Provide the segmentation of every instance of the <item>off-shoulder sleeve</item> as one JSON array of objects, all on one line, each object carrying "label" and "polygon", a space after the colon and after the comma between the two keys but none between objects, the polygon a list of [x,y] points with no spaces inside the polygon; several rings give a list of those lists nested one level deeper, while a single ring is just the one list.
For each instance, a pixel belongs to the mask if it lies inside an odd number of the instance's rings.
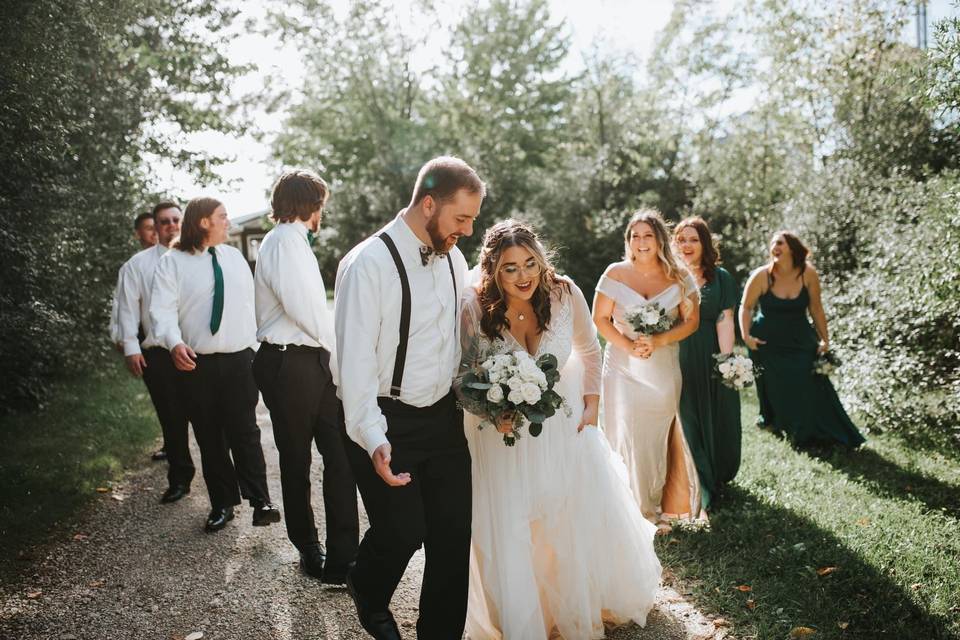
[{"label": "off-shoulder sleeve", "polygon": [[573,321],[573,348],[582,360],[584,367],[583,395],[600,394],[602,363],[602,355],[597,333],[589,307],[582,292],[572,280],[567,280],[570,286]]},{"label": "off-shoulder sleeve", "polygon": [[601,276],[595,287],[595,291],[599,292],[612,299],[615,299],[616,283],[609,275],[615,265],[609,265]]}]

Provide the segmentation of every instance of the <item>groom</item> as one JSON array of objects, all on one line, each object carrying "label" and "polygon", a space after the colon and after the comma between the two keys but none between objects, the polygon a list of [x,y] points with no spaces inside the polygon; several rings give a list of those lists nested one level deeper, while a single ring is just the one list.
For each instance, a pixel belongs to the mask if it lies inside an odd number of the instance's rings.
[{"label": "groom", "polygon": [[370,522],[347,582],[363,628],[378,640],[396,640],[401,637],[388,605],[412,555],[424,544],[426,557],[417,628],[419,640],[449,640],[462,637],[465,622],[468,584],[471,502],[470,458],[463,430],[463,417],[450,387],[459,362],[459,303],[468,265],[456,244],[460,237],[471,235],[485,192],[485,186],[471,166],[454,157],[437,157],[421,167],[409,206],[376,234],[353,248],[339,265],[336,281],[335,321],[337,360],[334,372],[349,437],[348,454]]}]

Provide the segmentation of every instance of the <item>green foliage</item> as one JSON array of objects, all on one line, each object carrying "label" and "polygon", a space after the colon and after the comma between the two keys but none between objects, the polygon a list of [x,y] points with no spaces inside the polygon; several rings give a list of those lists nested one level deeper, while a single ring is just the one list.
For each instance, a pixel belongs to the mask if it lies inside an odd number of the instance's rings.
[{"label": "green foliage", "polygon": [[224,93],[233,69],[217,51],[217,36],[234,15],[201,0],[139,0],[117,4],[93,0],[6,1],[0,35],[0,151],[4,169],[0,174],[0,235],[4,248],[0,255],[0,324],[5,329],[0,337],[1,406],[5,409],[34,405],[43,398],[47,381],[61,373],[75,371],[89,363],[91,355],[106,347],[103,340],[116,268],[132,253],[131,220],[149,195],[144,163],[148,153],[161,155],[208,178],[217,158],[209,153],[185,150],[177,139],[181,133],[209,128],[228,129],[230,108],[217,95]]},{"label": "green foliage", "polygon": [[16,568],[13,563],[19,551],[42,542],[56,523],[62,523],[97,496],[95,489],[117,478],[124,469],[145,459],[147,450],[161,433],[144,384],[130,375],[111,354],[94,359],[99,373],[85,374],[83,378],[55,383],[55,397],[43,410],[0,416],[0,533],[5,543],[0,551],[0,576],[11,574]]},{"label": "green foliage", "polygon": [[[960,595],[960,526],[956,517],[960,484],[960,459],[916,448],[912,442],[891,434],[872,437],[863,451],[812,455],[794,450],[788,443],[758,429],[744,428],[743,461],[737,480],[713,503],[710,532],[680,532],[658,540],[657,554],[703,611],[729,620],[733,638],[786,638],[798,625],[817,629],[816,638],[836,640],[888,638],[927,640],[960,638],[960,617],[954,605]],[[758,410],[752,392],[743,406],[743,425],[752,424]]]}]

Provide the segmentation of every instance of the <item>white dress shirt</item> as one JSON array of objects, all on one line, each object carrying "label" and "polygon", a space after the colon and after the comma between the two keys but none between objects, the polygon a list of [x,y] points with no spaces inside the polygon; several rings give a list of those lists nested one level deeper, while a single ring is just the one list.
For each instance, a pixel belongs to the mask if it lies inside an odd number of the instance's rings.
[{"label": "white dress shirt", "polygon": [[211,256],[206,250],[190,253],[175,249],[163,256],[156,269],[149,310],[154,332],[161,346],[171,350],[183,342],[199,354],[234,353],[256,345],[256,321],[254,309],[254,284],[249,266],[240,251],[228,245],[221,244],[215,247],[224,282],[224,302],[222,319],[218,332],[213,335],[210,330],[214,293],[214,276]]},{"label": "white dress shirt", "polygon": [[123,345],[124,355],[129,356],[141,353],[139,334],[141,327],[145,336],[143,348],[162,346],[153,333],[149,311],[154,274],[161,259],[169,249],[159,244],[137,253],[121,267],[118,286],[117,303],[117,312],[119,331],[119,340]]},{"label": "white dress shirt", "polygon": [[255,275],[256,319],[258,328],[257,335],[258,341],[281,345],[290,344],[324,348],[332,352],[334,343],[334,327],[333,316],[327,305],[325,288],[316,257],[309,245],[306,227],[300,220],[279,224],[265,236],[260,246]]},{"label": "white dress shirt", "polygon": [[[402,291],[399,275],[393,258],[381,239],[372,236],[353,248],[339,264],[335,290],[336,357],[331,359],[334,381],[343,404],[348,435],[372,455],[375,449],[386,442],[387,423],[377,403],[378,396],[389,397],[399,339]],[[427,266],[422,266],[419,248],[423,245],[403,219],[402,213],[380,231],[387,232],[396,245],[407,273],[411,295],[411,317],[406,360],[399,399],[408,405],[424,407],[434,404],[448,394],[459,363],[460,349],[458,335],[460,301],[467,270],[466,260],[458,248],[454,247],[447,258],[433,258]],[[448,259],[452,261],[458,289],[455,296]]]}]

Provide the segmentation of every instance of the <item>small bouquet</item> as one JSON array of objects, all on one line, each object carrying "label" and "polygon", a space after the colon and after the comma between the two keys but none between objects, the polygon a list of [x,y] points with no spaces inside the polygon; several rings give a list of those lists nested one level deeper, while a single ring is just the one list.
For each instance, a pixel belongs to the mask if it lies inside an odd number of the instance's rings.
[{"label": "small bouquet", "polygon": [[759,372],[755,369],[753,361],[748,356],[738,353],[728,353],[724,354],[714,354],[713,358],[717,361],[714,370],[716,376],[724,386],[738,391],[753,385]]},{"label": "small bouquet", "polygon": [[509,353],[492,355],[463,375],[461,382],[461,393],[466,399],[471,411],[487,418],[479,427],[496,425],[503,416],[513,416],[513,430],[503,435],[504,444],[512,447],[518,438],[525,419],[529,422],[529,434],[535,437],[541,433],[543,422],[555,414],[558,408],[564,407],[569,415],[570,411],[554,387],[560,376],[556,357],[546,353],[536,360],[525,351],[520,350]]},{"label": "small bouquet", "polygon": [[828,350],[818,355],[813,362],[812,374],[816,375],[828,377],[841,365],[840,359],[836,356],[834,352]]},{"label": "small bouquet", "polygon": [[645,304],[633,306],[626,310],[624,318],[638,334],[651,335],[662,333],[672,328],[673,322],[664,308],[653,301]]}]

